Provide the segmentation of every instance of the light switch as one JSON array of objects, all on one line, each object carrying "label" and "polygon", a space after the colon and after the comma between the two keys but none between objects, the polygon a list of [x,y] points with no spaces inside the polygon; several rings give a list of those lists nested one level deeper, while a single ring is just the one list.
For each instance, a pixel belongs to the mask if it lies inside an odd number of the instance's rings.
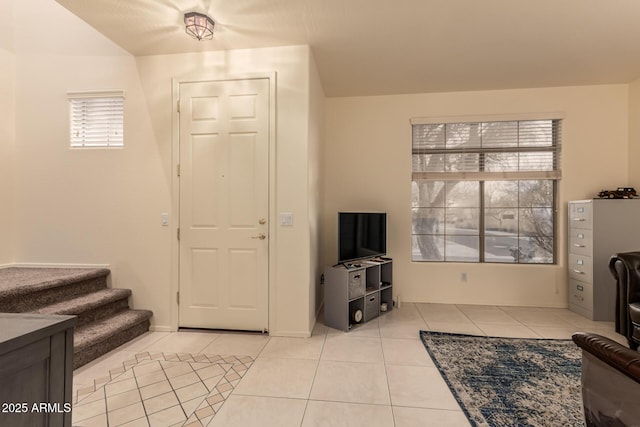
[{"label": "light switch", "polygon": [[293,214],[289,212],[281,212],[279,215],[279,222],[281,226],[292,226],[293,224]]},{"label": "light switch", "polygon": [[164,226],[168,226],[169,224],[169,214],[167,213],[162,213],[161,216],[161,225]]}]

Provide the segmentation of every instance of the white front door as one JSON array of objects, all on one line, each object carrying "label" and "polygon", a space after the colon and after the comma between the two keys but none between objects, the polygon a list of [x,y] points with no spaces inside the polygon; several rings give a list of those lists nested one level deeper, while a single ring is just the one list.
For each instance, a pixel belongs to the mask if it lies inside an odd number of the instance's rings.
[{"label": "white front door", "polygon": [[269,79],[256,79],[179,83],[179,189],[180,193],[179,312],[179,326],[184,327],[266,331],[268,327],[268,264],[269,114]]}]

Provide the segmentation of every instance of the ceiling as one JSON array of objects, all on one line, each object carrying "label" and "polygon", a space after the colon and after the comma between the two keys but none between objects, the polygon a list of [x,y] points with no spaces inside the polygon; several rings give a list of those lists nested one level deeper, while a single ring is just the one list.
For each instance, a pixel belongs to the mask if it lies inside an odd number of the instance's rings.
[{"label": "ceiling", "polygon": [[[147,55],[307,44],[312,48],[326,95],[330,97],[584,85],[618,83],[629,83],[640,76],[640,1],[634,0],[267,0],[55,0],[133,55]],[[183,14],[189,11],[205,12],[217,22],[213,40],[198,42],[184,34]]]}]

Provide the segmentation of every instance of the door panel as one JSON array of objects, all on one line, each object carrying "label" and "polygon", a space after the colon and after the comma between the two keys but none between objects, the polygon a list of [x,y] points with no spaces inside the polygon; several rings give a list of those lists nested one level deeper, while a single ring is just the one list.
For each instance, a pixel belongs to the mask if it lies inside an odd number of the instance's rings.
[{"label": "door panel", "polygon": [[232,250],[230,253],[230,268],[237,272],[232,279],[231,294],[229,300],[229,306],[233,309],[245,309],[257,305],[255,289],[251,284],[256,282],[257,279],[255,275],[258,270],[257,266],[259,261],[259,254],[254,250]]},{"label": "door panel", "polygon": [[191,259],[192,263],[190,267],[193,273],[192,280],[193,297],[192,306],[205,307],[217,308],[219,305],[219,296],[217,283],[214,283],[218,276],[218,251],[214,249],[192,249],[191,254]]},{"label": "door panel", "polygon": [[256,146],[257,134],[230,134],[230,146],[229,161],[231,170],[243,171],[242,173],[234,174],[229,177],[230,217],[232,227],[250,227],[255,224],[257,208],[256,203],[256,199],[247,196],[254,194],[254,186],[256,182],[256,171],[245,167],[248,160],[252,160],[258,155]]},{"label": "door panel", "polygon": [[268,224],[268,217],[269,79],[251,79],[180,84],[180,282],[179,326],[222,329],[266,330],[268,318]]},{"label": "door panel", "polygon": [[221,150],[220,143],[218,135],[195,135],[191,137],[191,151],[190,155],[191,161],[192,185],[189,190],[193,193],[190,198],[192,202],[191,211],[191,225],[195,227],[215,227],[218,223],[218,205],[215,200],[210,194],[219,194],[220,192],[216,178],[216,171],[220,168],[217,164],[220,159],[225,157]]}]

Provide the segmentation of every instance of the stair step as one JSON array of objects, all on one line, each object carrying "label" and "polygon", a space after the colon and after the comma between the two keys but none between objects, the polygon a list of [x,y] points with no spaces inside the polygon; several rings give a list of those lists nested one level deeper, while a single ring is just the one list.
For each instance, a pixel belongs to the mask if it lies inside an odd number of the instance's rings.
[{"label": "stair step", "polygon": [[36,313],[47,314],[61,314],[74,315],[78,316],[78,321],[76,328],[116,313],[129,308],[128,303],[128,299],[132,293],[130,289],[109,288],[86,294],[64,301],[43,307],[35,311]]},{"label": "stair step", "polygon": [[0,270],[0,312],[31,312],[44,306],[54,304],[60,301],[90,292],[96,291],[107,287],[107,277],[111,272],[107,269],[102,268],[96,269],[72,268],[31,268],[13,267]]},{"label": "stair step", "polygon": [[38,268],[11,267],[0,269],[0,312],[34,312],[44,314],[69,314],[79,316],[74,335],[74,369],[83,365],[149,330],[152,312],[145,310],[130,310],[127,304],[132,290],[107,288],[107,278],[110,273],[109,269],[99,268]]},{"label": "stair step", "polygon": [[74,335],[74,369],[75,369],[104,354],[149,330],[149,320],[153,312],[146,310],[125,310],[100,320],[87,324],[76,329]]}]

